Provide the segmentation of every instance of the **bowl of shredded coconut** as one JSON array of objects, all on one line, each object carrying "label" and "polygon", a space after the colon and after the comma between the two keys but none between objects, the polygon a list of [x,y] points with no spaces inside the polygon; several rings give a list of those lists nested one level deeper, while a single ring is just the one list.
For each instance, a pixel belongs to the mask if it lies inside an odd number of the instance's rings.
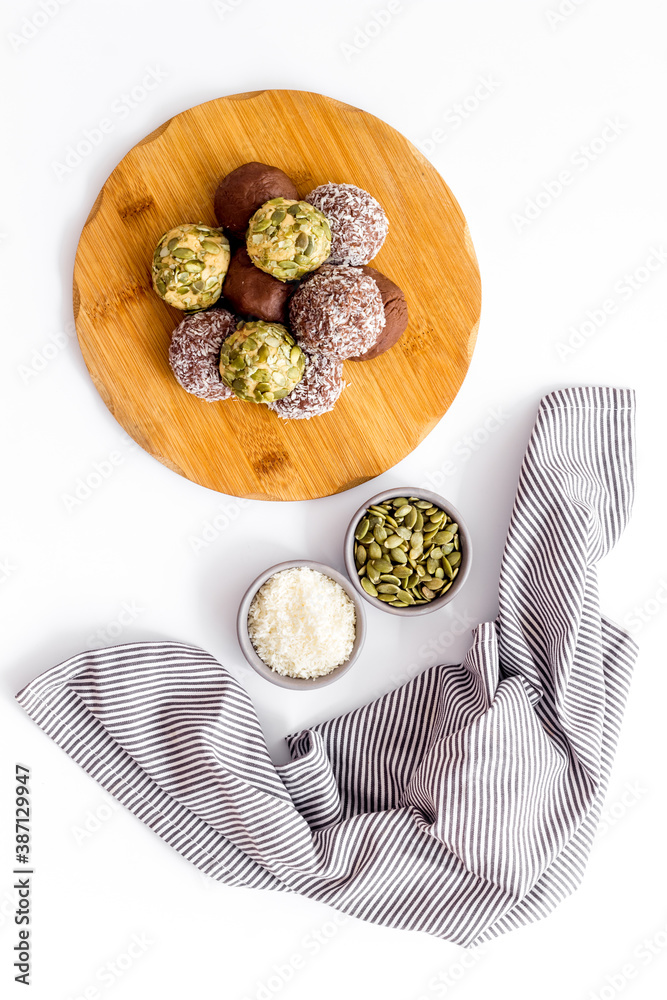
[{"label": "bowl of shredded coconut", "polygon": [[266,570],[249,587],[240,604],[237,620],[237,630],[240,646],[249,664],[265,678],[282,687],[305,690],[332,683],[348,671],[359,656],[365,637],[365,612],[362,602],[347,578],[330,567],[316,562],[301,560],[280,563]]}]

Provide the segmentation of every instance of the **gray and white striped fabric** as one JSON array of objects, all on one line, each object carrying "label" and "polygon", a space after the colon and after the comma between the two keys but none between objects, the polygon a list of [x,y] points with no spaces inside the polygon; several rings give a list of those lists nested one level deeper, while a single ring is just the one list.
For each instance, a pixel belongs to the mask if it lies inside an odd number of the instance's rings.
[{"label": "gray and white striped fabric", "polygon": [[41,728],[106,789],[200,870],[228,885],[294,891],[376,924],[422,931],[462,945],[475,944],[546,915],[580,883],[605,794],[636,652],[632,639],[599,613],[595,564],[613,546],[629,516],[633,490],[633,393],[629,391],[587,386],[554,392],[543,398],[523,465],[501,571],[498,619],[478,626],[463,664],[437,666],[367,706],[289,737],[291,762],[277,768],[270,759],[253,706],[240,684],[206,651],[176,642],[137,643],[80,654],[44,673],[19,693],[18,701]]}]

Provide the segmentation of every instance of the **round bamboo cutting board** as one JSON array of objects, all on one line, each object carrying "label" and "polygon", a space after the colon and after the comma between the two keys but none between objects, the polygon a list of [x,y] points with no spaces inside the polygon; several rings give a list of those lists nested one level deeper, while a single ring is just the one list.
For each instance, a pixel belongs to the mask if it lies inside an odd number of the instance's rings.
[{"label": "round bamboo cutting board", "polygon": [[[481,292],[478,267],[464,216],[444,181],[417,149],[386,123],[358,109],[317,94],[295,91],[263,91],[213,100],[175,116],[136,145],[112,172],[93,206],[79,241],[74,272],[74,310],[78,337],[87,367],[106,405],[134,440],[172,470],[206,487],[231,495],[268,500],[303,500],[339,493],[381,474],[406,456],[440,420],[460,388],[471,358],[479,320]],[[347,387],[332,412],[309,420],[283,421],[265,406],[231,401],[208,403],[184,392],[167,365],[170,334],[183,317],[153,294],[149,273],[154,247],[163,232],[182,222],[202,222],[216,226],[212,200],[221,176],[251,159],[274,164],[292,177],[302,198],[316,185],[330,181],[352,183],[369,191],[381,202],[391,222],[386,243],[372,264],[405,290],[410,316],[409,328],[395,347],[373,361],[344,364]]]}]

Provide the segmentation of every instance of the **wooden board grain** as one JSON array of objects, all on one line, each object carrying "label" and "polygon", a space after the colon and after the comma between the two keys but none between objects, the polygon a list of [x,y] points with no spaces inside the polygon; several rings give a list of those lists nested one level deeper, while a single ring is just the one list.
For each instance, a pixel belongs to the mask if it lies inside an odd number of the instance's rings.
[{"label": "wooden board grain", "polygon": [[[74,276],[74,311],[79,342],[91,376],[107,406],[129,434],[154,457],[178,473],[206,487],[231,495],[270,500],[311,499],[343,491],[381,474],[406,456],[440,420],[460,388],[471,358],[479,320],[481,293],[478,267],[464,216],[441,176],[401,134],[370,114],[321,95],[296,91],[264,91],[217,99],[177,115],[145,138],[126,155],[107,180],[85,224],[77,251]],[[282,421],[264,406],[234,402],[207,403],[183,391],[171,374],[167,355],[171,332],[183,316],[152,293],[150,275],[152,252],[160,234],[180,222],[201,221],[216,226],[212,199],[221,176],[250,159],[276,164],[293,178],[302,197],[315,186],[328,181],[353,183],[371,192],[383,205],[391,223],[386,243],[372,263],[405,290],[410,314],[409,328],[396,347],[371,362],[344,364],[348,387],[331,413],[306,421]]]}]

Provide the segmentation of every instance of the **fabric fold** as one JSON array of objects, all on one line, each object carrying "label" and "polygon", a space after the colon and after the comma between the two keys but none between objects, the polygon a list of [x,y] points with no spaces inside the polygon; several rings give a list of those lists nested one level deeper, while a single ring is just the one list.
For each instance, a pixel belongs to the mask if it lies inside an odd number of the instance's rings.
[{"label": "fabric fold", "polygon": [[203,872],[226,884],[299,892],[355,916],[392,927],[423,931],[462,945],[476,944],[548,914],[581,881],[605,794],[636,653],[634,641],[600,614],[595,567],[618,539],[630,515],[633,494],[634,396],[630,390],[579,386],[554,392],[542,399],[523,463],[501,568],[498,620],[479,624],[463,664],[435,666],[372,703],[287,738],[291,760],[278,768],[272,764],[253,706],[240,684],[204,650],[177,642],[139,643],[83,653],[43,673],[16,696],[38,725],[107,790]]}]

